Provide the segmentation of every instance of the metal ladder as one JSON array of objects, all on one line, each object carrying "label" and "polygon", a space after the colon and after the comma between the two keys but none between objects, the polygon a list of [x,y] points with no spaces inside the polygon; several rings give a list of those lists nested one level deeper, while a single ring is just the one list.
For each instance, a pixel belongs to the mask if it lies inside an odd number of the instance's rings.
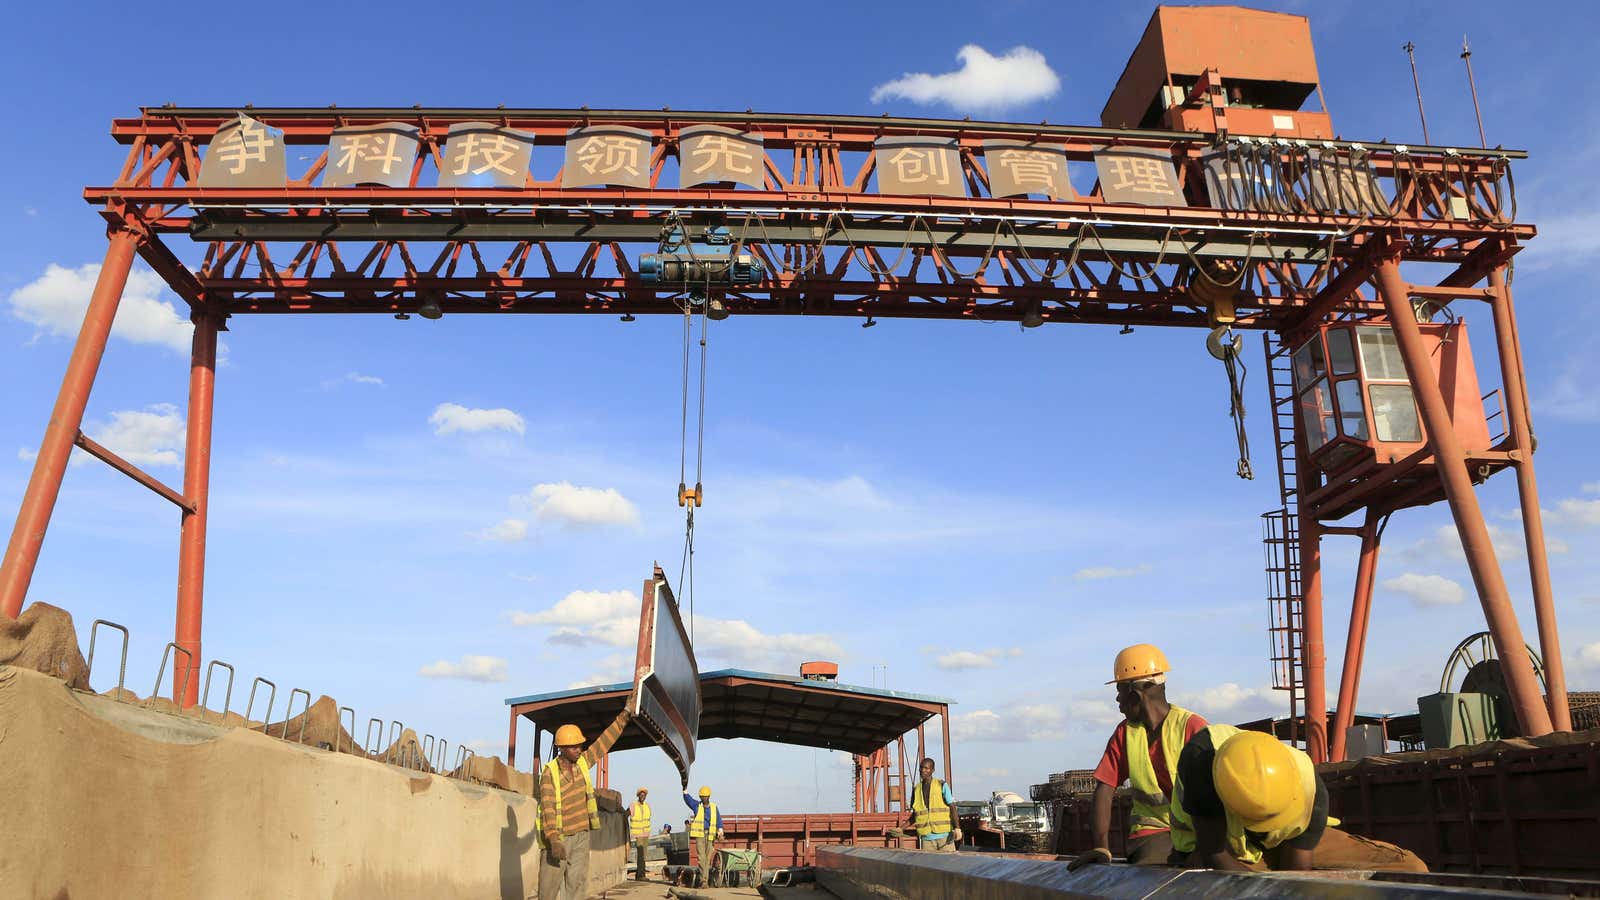
[{"label": "metal ladder", "polygon": [[1290,348],[1277,335],[1269,333],[1263,336],[1267,367],[1282,506],[1261,515],[1268,594],[1270,654],[1273,689],[1289,692],[1291,744],[1304,738],[1297,731],[1301,704],[1305,696],[1303,661],[1304,616],[1298,526],[1298,490],[1295,432],[1296,409]]}]

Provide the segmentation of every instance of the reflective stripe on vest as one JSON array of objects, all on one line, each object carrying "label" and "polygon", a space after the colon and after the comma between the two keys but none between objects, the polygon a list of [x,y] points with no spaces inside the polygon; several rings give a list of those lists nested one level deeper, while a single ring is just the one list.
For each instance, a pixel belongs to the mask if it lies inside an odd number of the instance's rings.
[{"label": "reflective stripe on vest", "polygon": [[926,791],[921,781],[913,782],[912,795],[913,822],[919,836],[924,836],[950,833],[952,829],[951,812],[943,797],[944,784],[938,779],[931,779]]},{"label": "reflective stripe on vest", "polygon": [[699,807],[691,820],[689,833],[691,838],[698,838],[715,832],[718,815],[716,804],[708,799],[700,801]]},{"label": "reflective stripe on vest", "polygon": [[[1247,832],[1241,819],[1230,810],[1226,810],[1227,847],[1235,858],[1248,865],[1260,862],[1264,852],[1304,833],[1310,822],[1316,791],[1315,768],[1308,755],[1296,748],[1290,747],[1308,804],[1297,822],[1270,832]],[[1175,850],[1182,853],[1194,852],[1196,839],[1191,819],[1182,808],[1183,795],[1181,777],[1174,780],[1171,809],[1172,839]],[[1214,750],[1219,751],[1225,741],[1242,731],[1237,727],[1225,725],[1210,725],[1200,733],[1210,734]],[[1329,817],[1328,827],[1337,824],[1337,820]]]},{"label": "reflective stripe on vest", "polygon": [[[1125,726],[1125,747],[1129,780],[1134,795],[1130,817],[1130,835],[1141,831],[1170,828],[1169,809],[1170,799],[1160,786],[1150,755],[1147,731],[1142,725],[1129,721]],[[1159,728],[1168,783],[1176,783],[1177,760],[1183,746],[1191,711],[1173,705]]]},{"label": "reflective stripe on vest", "polygon": [[651,831],[651,810],[647,803],[637,802],[629,809],[630,823],[630,832],[634,838],[647,837]]},{"label": "reflective stripe on vest", "polygon": [[[589,768],[581,756],[576,764],[584,782],[585,796],[589,822],[588,826],[589,830],[597,830],[601,827],[593,784]],[[553,789],[553,797],[556,814],[555,830],[559,833],[564,833],[564,812],[562,802],[562,794],[561,771],[558,758],[549,761],[544,768],[550,772]]]}]

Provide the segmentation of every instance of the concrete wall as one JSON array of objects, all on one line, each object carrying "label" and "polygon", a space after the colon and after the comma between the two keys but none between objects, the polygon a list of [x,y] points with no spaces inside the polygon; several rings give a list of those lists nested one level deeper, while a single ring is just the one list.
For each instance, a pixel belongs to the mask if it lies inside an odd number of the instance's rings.
[{"label": "concrete wall", "polygon": [[[533,798],[284,742],[239,728],[224,728],[70,690],[59,680],[17,667],[0,668],[0,899],[87,900],[133,897],[198,898],[501,898],[523,900],[536,896],[538,852]],[[594,892],[622,880],[626,824],[622,814],[608,808],[591,863]]]}]

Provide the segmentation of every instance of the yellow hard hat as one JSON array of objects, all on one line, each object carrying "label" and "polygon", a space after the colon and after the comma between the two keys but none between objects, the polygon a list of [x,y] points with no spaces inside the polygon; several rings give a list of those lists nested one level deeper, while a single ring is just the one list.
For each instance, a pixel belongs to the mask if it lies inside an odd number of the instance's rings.
[{"label": "yellow hard hat", "polygon": [[580,728],[572,724],[567,724],[559,727],[555,733],[554,746],[558,748],[569,746],[577,746],[585,743],[585,738]]},{"label": "yellow hard hat", "polygon": [[639,787],[636,792],[638,794],[643,794],[648,795],[648,789],[644,787]]},{"label": "yellow hard hat", "polygon": [[1169,668],[1167,659],[1160,649],[1150,644],[1137,644],[1119,651],[1114,662],[1114,678],[1106,684],[1135,680],[1166,674]]},{"label": "yellow hard hat", "polygon": [[1247,831],[1270,832],[1294,823],[1307,814],[1314,798],[1307,796],[1292,750],[1272,736],[1263,732],[1245,731],[1230,737],[1216,750],[1213,766],[1215,787],[1225,807],[1239,817]]},{"label": "yellow hard hat", "polygon": [[699,790],[699,796],[703,798],[711,796],[712,792],[710,786],[702,786]]}]

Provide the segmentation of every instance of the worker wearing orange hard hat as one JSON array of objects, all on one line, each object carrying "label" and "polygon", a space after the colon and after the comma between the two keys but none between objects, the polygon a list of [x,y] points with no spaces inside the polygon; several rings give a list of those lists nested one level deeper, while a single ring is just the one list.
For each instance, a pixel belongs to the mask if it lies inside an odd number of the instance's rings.
[{"label": "worker wearing orange hard hat", "polygon": [[592,833],[601,827],[591,769],[605,756],[621,735],[632,716],[626,706],[612,723],[584,750],[585,737],[578,725],[566,724],[557,729],[554,739],[554,756],[541,770],[538,787],[541,826],[545,845],[540,867],[538,893],[541,900],[583,900],[588,894],[589,853]]},{"label": "worker wearing orange hard hat", "polygon": [[1186,744],[1179,757],[1171,808],[1172,844],[1189,866],[1233,870],[1267,870],[1351,869],[1375,871],[1426,872],[1428,868],[1416,855],[1395,845],[1352,835],[1335,827],[1339,822],[1328,815],[1328,791],[1308,755],[1266,733],[1241,730],[1232,726],[1216,725],[1206,727]]},{"label": "worker wearing orange hard hat", "polygon": [[682,797],[693,814],[688,823],[690,839],[694,842],[700,873],[700,886],[709,887],[712,855],[714,851],[713,834],[716,840],[722,840],[724,835],[720,813],[716,803],[711,800],[712,792],[710,786],[701,786],[697,798],[685,792]]},{"label": "worker wearing orange hard hat", "polygon": [[1169,810],[1179,753],[1191,737],[1208,725],[1204,717],[1166,701],[1166,681],[1170,665],[1161,650],[1150,644],[1137,644],[1121,650],[1114,659],[1112,684],[1116,684],[1116,700],[1124,721],[1116,726],[1093,776],[1097,782],[1092,803],[1091,832],[1093,848],[1070,861],[1069,869],[1113,861],[1109,843],[1113,794],[1126,781],[1134,794],[1125,857],[1134,865],[1165,865],[1173,855]]}]

